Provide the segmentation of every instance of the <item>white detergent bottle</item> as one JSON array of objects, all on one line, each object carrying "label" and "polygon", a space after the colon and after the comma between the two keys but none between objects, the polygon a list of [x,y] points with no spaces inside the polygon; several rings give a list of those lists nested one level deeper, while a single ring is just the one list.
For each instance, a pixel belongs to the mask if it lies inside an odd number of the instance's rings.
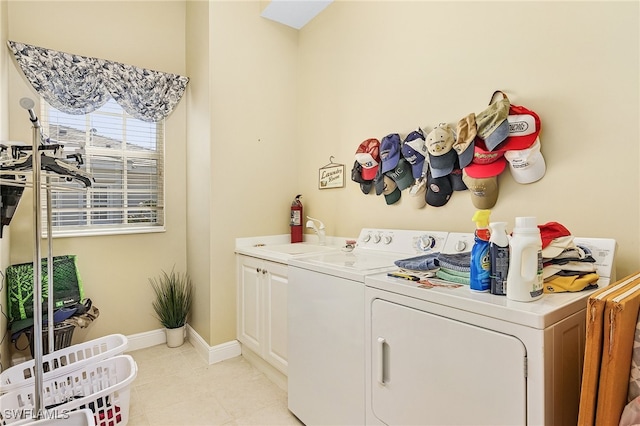
[{"label": "white detergent bottle", "polygon": [[540,233],[535,217],[516,217],[512,237],[509,243],[510,251],[509,266],[507,278],[507,298],[514,301],[527,302],[539,299],[543,294],[543,283],[542,244]]}]

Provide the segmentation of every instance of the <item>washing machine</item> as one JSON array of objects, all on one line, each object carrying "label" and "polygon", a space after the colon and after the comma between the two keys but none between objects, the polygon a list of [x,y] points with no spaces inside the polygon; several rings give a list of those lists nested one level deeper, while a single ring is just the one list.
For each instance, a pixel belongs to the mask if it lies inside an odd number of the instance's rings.
[{"label": "washing machine", "polygon": [[[577,423],[585,334],[585,315],[587,299],[591,291],[546,295],[534,302],[514,302],[504,296],[472,292],[468,286],[452,287],[424,286],[419,283],[391,278],[386,274],[372,274],[365,277],[365,339],[366,423],[374,425],[568,425]],[[600,287],[615,281],[614,257],[616,244],[614,240],[575,238],[576,244],[588,247],[596,260]],[[446,250],[471,248],[468,234],[456,241],[456,234],[449,234]]]},{"label": "washing machine", "polygon": [[288,408],[304,423],[310,425],[362,425],[365,421],[365,276],[397,269],[393,262],[399,259],[439,251],[443,248],[448,236],[447,232],[380,229],[365,228],[361,230],[355,248],[351,251],[330,252],[290,259],[288,270]]}]

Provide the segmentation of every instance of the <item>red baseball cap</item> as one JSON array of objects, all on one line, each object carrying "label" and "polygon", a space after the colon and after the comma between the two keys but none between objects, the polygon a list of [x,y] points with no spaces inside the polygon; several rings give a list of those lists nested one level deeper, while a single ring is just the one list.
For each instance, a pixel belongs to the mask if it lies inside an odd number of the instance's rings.
[{"label": "red baseball cap", "polygon": [[471,163],[466,167],[464,169],[468,175],[473,178],[487,178],[500,175],[504,171],[507,163],[504,157],[505,149],[499,148],[493,151],[489,151],[486,146],[484,141],[478,137],[475,139],[474,146],[474,154]]},{"label": "red baseball cap", "polygon": [[355,155],[355,159],[362,167],[361,177],[365,180],[373,180],[377,173],[380,161],[379,151],[380,143],[377,139],[372,138],[366,140],[359,145]]},{"label": "red baseball cap", "polygon": [[511,105],[507,119],[509,123],[509,135],[501,145],[499,149],[506,150],[520,150],[527,149],[533,145],[539,134],[541,126],[539,116],[534,112],[522,106],[515,105]]},{"label": "red baseball cap", "polygon": [[571,235],[570,231],[565,227],[561,224],[557,222],[549,222],[542,225],[538,225],[541,234],[542,244],[543,249],[549,245],[554,239]]}]

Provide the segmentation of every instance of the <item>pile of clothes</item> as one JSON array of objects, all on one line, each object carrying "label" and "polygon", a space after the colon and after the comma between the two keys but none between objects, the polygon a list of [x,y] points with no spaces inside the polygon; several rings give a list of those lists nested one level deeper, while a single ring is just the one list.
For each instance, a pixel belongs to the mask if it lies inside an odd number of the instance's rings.
[{"label": "pile of clothes", "polygon": [[423,278],[432,277],[436,277],[446,281],[466,285],[470,285],[470,252],[450,254],[435,252],[411,258],[398,260],[394,264],[400,268],[400,272]]},{"label": "pile of clothes", "polygon": [[545,293],[573,292],[598,288],[597,282],[599,278],[596,267],[596,262],[588,247],[576,244],[570,231],[561,224],[556,222],[550,222],[543,225],[539,225],[542,242],[543,272],[544,285],[543,289]]}]

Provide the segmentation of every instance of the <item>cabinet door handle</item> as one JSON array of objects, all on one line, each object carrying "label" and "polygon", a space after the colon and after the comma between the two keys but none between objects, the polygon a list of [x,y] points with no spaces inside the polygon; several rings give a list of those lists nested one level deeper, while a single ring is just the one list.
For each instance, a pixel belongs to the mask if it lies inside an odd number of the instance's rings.
[{"label": "cabinet door handle", "polygon": [[256,268],[256,272],[258,273],[262,272],[262,269],[260,268]]},{"label": "cabinet door handle", "polygon": [[384,347],[387,341],[382,337],[377,337],[377,358],[378,362],[377,371],[377,379],[380,384],[385,386],[384,377]]},{"label": "cabinet door handle", "polygon": [[264,269],[262,271],[263,274],[267,274],[268,271]]}]

